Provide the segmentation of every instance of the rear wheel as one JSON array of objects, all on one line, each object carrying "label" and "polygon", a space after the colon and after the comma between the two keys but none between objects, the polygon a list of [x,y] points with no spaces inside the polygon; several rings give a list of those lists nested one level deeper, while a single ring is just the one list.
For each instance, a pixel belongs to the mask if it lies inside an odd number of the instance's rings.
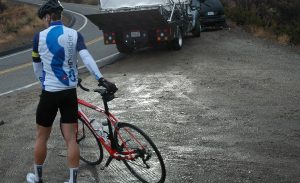
[{"label": "rear wheel", "polygon": [[89,127],[85,124],[81,118],[79,118],[78,122],[77,135],[76,134],[77,141],[78,145],[79,143],[80,153],[80,159],[86,163],[90,165],[95,165],[100,164],[103,158],[103,149],[101,144],[97,137]]},{"label": "rear wheel", "polygon": [[124,164],[129,169],[132,174],[142,182],[147,183],[161,183],[165,181],[166,173],[165,166],[161,155],[156,146],[153,142],[142,130],[135,126],[131,124],[125,123],[119,123],[117,128],[115,134],[114,133],[115,142],[118,142],[118,149],[119,153],[126,155],[131,154],[132,160],[123,160]]},{"label": "rear wheel", "polygon": [[124,53],[128,54],[133,52],[133,48],[130,47],[121,42],[117,43],[116,44],[117,48],[120,53]]},{"label": "rear wheel", "polygon": [[116,42],[116,46],[118,50],[120,53],[124,53],[128,54],[133,52],[134,48],[127,44],[126,44],[122,35],[121,34],[117,34]]},{"label": "rear wheel", "polygon": [[181,30],[179,28],[177,35],[171,43],[171,48],[172,46],[173,50],[180,50],[182,48],[183,44],[183,34]]}]

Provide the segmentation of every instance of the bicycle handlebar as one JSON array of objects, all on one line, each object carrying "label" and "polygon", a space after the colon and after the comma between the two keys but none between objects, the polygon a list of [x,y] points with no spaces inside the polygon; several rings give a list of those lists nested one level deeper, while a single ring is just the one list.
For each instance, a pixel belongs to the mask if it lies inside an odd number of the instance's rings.
[{"label": "bicycle handlebar", "polygon": [[[93,89],[94,92],[100,93],[103,99],[108,102],[109,101],[113,100],[115,98],[114,93],[110,92],[105,88],[101,88],[97,89]],[[88,92],[91,90],[87,88],[83,86],[82,87],[81,81],[82,83],[82,79],[80,78],[78,78],[78,86],[83,90]]]},{"label": "bicycle handlebar", "polygon": [[82,90],[87,91],[89,92],[91,90],[87,88],[86,89],[83,85],[82,87],[81,81],[82,83],[82,79],[80,78],[78,78],[78,85]]}]

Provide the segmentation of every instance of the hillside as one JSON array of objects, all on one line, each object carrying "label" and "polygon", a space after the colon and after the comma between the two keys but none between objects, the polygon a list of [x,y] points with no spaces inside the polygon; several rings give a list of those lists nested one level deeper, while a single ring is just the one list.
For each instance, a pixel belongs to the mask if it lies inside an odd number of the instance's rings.
[{"label": "hillside", "polygon": [[41,20],[36,16],[36,7],[31,6],[6,0],[2,0],[0,3],[0,52],[16,47],[25,46],[31,39],[33,33],[43,28],[43,24]]},{"label": "hillside", "polygon": [[[0,0],[0,53],[9,50],[30,45],[34,33],[44,29],[44,25],[42,21],[38,18],[36,13],[38,7],[12,1],[8,0]],[[69,19],[65,16],[63,16],[63,21],[65,24],[69,24]]]},{"label": "hillside", "polygon": [[228,17],[239,25],[245,26],[252,32],[260,36],[267,37],[275,38],[280,42],[288,44],[300,44],[300,1],[298,0],[221,0],[225,6],[227,18]]}]

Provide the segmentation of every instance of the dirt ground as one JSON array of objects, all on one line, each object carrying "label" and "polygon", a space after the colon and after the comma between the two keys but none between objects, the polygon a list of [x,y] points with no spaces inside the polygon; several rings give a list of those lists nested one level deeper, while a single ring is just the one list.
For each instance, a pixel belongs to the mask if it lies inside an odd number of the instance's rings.
[{"label": "dirt ground", "polygon": [[[184,47],[181,51],[159,50],[146,50],[124,57],[113,64],[102,68],[103,74],[112,81],[116,82],[119,88],[118,98],[110,103],[113,113],[122,121],[130,122],[142,128],[149,134],[159,148],[166,163],[168,183],[221,183],[225,182],[232,183],[238,182],[247,183],[253,182],[282,183],[295,183],[300,182],[300,57],[299,51],[265,40],[253,37],[238,28],[227,30],[203,32],[200,38],[186,38]],[[4,124],[0,126],[0,176],[3,182],[24,182],[25,174],[32,169],[34,137],[35,133],[34,118],[35,109],[38,101],[39,88],[35,87],[6,96],[1,97],[0,121],[3,120]],[[56,122],[48,145],[49,150],[44,174],[46,182],[62,182],[67,179],[68,173],[65,157],[66,151]],[[126,170],[121,168],[121,162],[115,162],[107,169],[101,171],[99,167],[91,167],[81,163],[80,167],[79,182],[137,182],[126,176]],[[96,95],[79,91],[80,97],[92,102],[100,103]],[[84,82],[86,86],[94,87],[96,83],[87,73],[83,73]]]}]

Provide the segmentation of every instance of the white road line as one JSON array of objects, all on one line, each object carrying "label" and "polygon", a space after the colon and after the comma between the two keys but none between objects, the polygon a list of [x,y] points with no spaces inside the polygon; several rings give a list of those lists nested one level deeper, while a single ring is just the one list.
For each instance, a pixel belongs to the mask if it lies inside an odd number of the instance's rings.
[{"label": "white road line", "polygon": [[12,93],[16,91],[22,90],[33,86],[37,84],[39,84],[39,82],[35,82],[35,83],[30,84],[23,87],[18,88],[13,90],[8,91],[8,92],[2,93],[1,92],[0,97],[4,95]]},{"label": "white road line", "polygon": [[0,60],[8,58],[14,56],[24,53],[29,52],[27,51],[32,51],[32,49],[28,49],[23,51],[22,51],[12,54],[2,57],[0,57]]},{"label": "white road line", "polygon": [[82,27],[81,27],[76,31],[80,31],[79,32],[86,26],[88,21],[86,17],[82,14],[69,10],[64,10],[67,11],[68,11],[77,15],[81,16],[84,20],[84,25],[83,23]]},{"label": "white road line", "polygon": [[[29,84],[23,87],[18,88],[13,90],[8,91],[0,94],[0,97],[14,92],[17,91],[23,90],[24,89],[29,88],[40,83],[41,82],[35,82],[30,84]],[[116,53],[113,54],[98,60],[95,62],[97,63],[107,60],[119,54],[119,53],[120,52]],[[83,65],[83,66],[78,67],[78,69],[82,69],[86,66]]]},{"label": "white road line", "polygon": [[[79,13],[69,10],[65,10],[63,11],[67,11],[80,16],[84,19],[84,24],[78,29],[76,30],[79,32],[86,26],[88,21],[86,17],[83,15]],[[1,60],[11,57],[24,53],[31,51],[32,51],[32,49],[29,49],[25,50],[12,54],[6,56],[0,57],[0,61]]]},{"label": "white road line", "polygon": [[[23,69],[32,65],[32,62],[29,61],[24,64],[9,68],[8,69],[0,70],[0,76],[4,74],[19,70]],[[102,38],[104,37],[100,37],[98,38],[97,38],[86,43],[87,47],[88,46],[97,42],[104,39]]]}]

